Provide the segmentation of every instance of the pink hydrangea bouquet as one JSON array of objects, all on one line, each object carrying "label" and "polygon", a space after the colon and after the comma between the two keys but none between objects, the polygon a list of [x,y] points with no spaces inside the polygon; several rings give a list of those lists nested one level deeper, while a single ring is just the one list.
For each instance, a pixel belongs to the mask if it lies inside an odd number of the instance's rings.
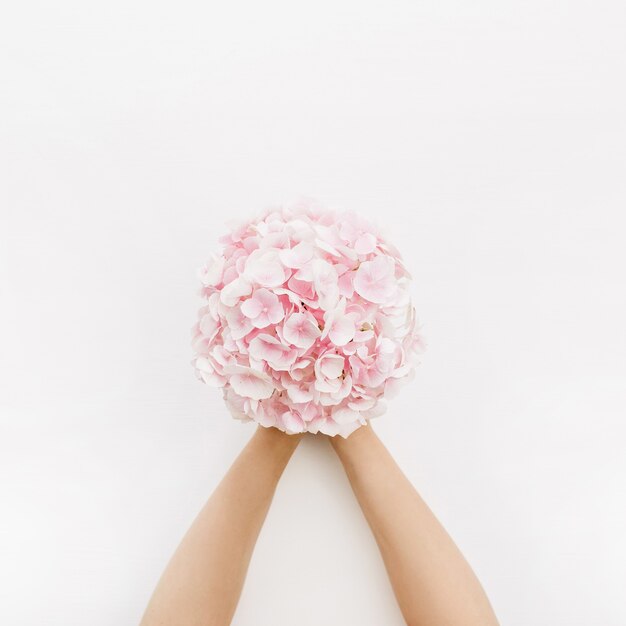
[{"label": "pink hydrangea bouquet", "polygon": [[424,348],[410,296],[411,276],[404,265],[399,251],[384,238],[380,230],[353,211],[330,211],[305,202],[291,207],[266,209],[254,220],[229,223],[232,231],[218,239],[224,248],[197,270],[201,285],[198,294],[206,300],[192,329],[193,362],[198,380],[221,389],[232,417],[276,428],[290,434],[308,432],[347,437],[356,429],[387,410],[383,397],[392,395],[400,384],[413,378],[418,355]]}]

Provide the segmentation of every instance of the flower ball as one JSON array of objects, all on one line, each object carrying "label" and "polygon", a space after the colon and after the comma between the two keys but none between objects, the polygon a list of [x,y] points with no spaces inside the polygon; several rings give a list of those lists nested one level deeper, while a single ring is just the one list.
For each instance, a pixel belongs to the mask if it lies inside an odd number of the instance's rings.
[{"label": "flower ball", "polygon": [[192,330],[193,366],[197,379],[220,390],[233,418],[275,428],[290,434],[305,432],[348,437],[353,431],[386,411],[385,397],[390,397],[402,383],[413,378],[418,355],[424,347],[410,293],[411,277],[398,250],[384,237],[380,229],[353,211],[333,211],[308,204],[266,209],[256,219],[227,223],[231,231],[218,239],[222,247],[198,270],[199,294],[204,301]]}]

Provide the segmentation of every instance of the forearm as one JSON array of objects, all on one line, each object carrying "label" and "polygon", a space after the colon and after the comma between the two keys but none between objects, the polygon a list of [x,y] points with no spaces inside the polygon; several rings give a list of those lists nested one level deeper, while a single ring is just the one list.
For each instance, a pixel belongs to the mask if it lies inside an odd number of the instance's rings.
[{"label": "forearm", "polygon": [[482,587],[458,548],[404,474],[370,426],[364,426],[345,439],[336,436],[330,440],[344,467],[358,501],[371,528],[380,550],[402,613],[409,626],[497,626],[497,621]]},{"label": "forearm", "polygon": [[230,624],[241,592],[254,546],[272,500],[279,478],[302,436],[286,435],[274,428],[258,427],[255,433],[231,466],[194,521],[171,559],[156,588],[140,626],[221,626]]}]

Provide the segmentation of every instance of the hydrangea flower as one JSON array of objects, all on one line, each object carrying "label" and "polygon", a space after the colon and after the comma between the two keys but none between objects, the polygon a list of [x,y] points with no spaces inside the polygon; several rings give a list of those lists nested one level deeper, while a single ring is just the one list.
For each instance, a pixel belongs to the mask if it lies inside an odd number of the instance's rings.
[{"label": "hydrangea flower", "polygon": [[232,417],[276,428],[290,434],[307,432],[346,436],[386,410],[384,397],[393,395],[401,384],[413,378],[418,355],[426,346],[418,330],[415,311],[410,298],[411,277],[398,250],[387,241],[378,228],[353,211],[336,212],[304,203],[288,207],[265,209],[256,219],[231,223],[231,232],[219,238],[223,250],[213,254],[197,273],[201,286],[198,294],[207,302],[198,310],[198,318],[191,331],[194,356],[191,362],[198,380],[220,389]]}]

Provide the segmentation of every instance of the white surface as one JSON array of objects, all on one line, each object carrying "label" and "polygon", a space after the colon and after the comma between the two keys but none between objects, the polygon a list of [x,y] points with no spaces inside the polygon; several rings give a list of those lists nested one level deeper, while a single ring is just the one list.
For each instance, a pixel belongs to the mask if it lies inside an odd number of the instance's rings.
[{"label": "white surface", "polygon": [[[224,220],[307,194],[335,208],[353,208],[385,224],[414,274],[414,298],[429,346],[412,387],[404,389],[374,426],[474,566],[504,626],[622,626],[626,621],[622,591],[626,572],[624,422],[626,395],[624,204],[626,197],[625,11],[623,2],[392,2],[383,11],[368,3],[299,3],[27,2],[4,6],[0,23],[1,294],[0,409],[0,623],[15,626],[136,625],[157,578],[189,523],[253,430],[229,418],[218,393],[193,377],[189,333],[198,306],[196,268],[214,248]],[[322,440],[304,441],[287,470],[258,543],[235,621],[236,626],[383,625],[402,624],[377,549],[336,461]]]}]

